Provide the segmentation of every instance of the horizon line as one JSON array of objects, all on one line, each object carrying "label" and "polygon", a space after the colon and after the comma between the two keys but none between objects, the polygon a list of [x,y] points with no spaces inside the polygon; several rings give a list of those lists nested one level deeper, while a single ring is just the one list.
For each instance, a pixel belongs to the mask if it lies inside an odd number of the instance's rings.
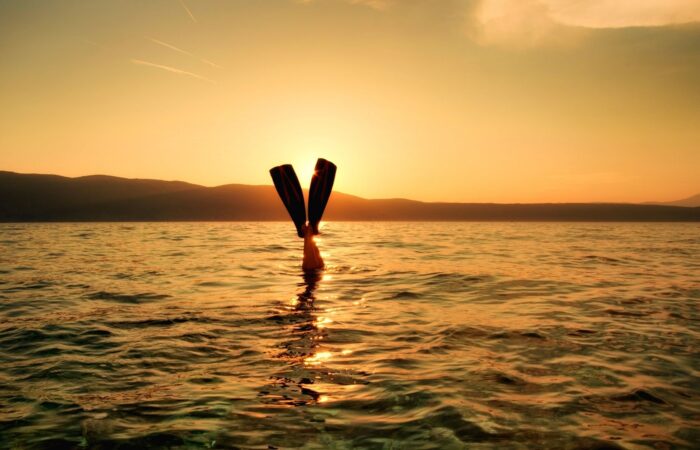
[{"label": "horizon line", "polygon": [[[441,200],[433,201],[419,200],[402,197],[369,198],[340,191],[335,191],[338,193],[359,198],[365,200],[399,200],[423,203],[454,204],[487,204],[510,205],[535,205],[539,204],[543,205],[564,204],[605,204],[658,205],[679,206],[667,204],[688,200],[694,197],[700,196],[700,192],[683,197],[679,199],[663,201],[645,201],[641,202],[621,201],[568,201],[554,202],[550,201],[530,202],[506,202],[484,201],[479,202],[475,201],[447,201]],[[127,180],[157,181],[162,182],[180,183],[189,184],[197,187],[209,189],[233,185],[257,187],[274,187],[273,183],[267,184],[253,184],[233,182],[215,185],[207,185],[195,183],[178,179],[169,179],[130,177],[100,173],[85,175],[74,176],[62,175],[54,173],[22,172],[0,169],[0,173],[8,173],[22,175],[52,176],[70,179],[76,179],[94,177],[106,177]],[[305,192],[309,189],[303,189]]]}]

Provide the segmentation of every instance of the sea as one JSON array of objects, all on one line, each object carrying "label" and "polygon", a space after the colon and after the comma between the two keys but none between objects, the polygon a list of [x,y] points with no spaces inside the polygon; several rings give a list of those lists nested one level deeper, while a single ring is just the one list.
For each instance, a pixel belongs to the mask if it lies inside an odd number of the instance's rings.
[{"label": "sea", "polygon": [[302,244],[290,222],[220,223],[90,223],[0,224],[0,449],[146,449],[150,448],[327,449],[700,449],[700,225],[693,223],[490,223],[326,222],[317,241],[328,266],[324,271],[304,274],[301,269]]}]

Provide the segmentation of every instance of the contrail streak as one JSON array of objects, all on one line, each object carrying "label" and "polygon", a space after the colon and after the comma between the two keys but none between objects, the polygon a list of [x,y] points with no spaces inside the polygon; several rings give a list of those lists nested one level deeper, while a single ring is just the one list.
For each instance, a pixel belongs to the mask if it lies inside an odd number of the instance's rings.
[{"label": "contrail streak", "polygon": [[131,59],[130,61],[135,64],[139,65],[143,65],[156,68],[174,73],[183,75],[198,79],[210,83],[215,84],[215,81],[197,74],[172,67],[164,65],[149,62],[137,59]]},{"label": "contrail streak", "polygon": [[200,58],[192,53],[160,40],[150,37],[147,38],[154,43],[177,52],[190,56],[197,59],[201,62],[216,68],[222,68],[219,65],[204,58]]},{"label": "contrail streak", "polygon": [[184,1],[185,0],[180,0],[180,2],[182,6],[185,10],[194,23],[195,23],[199,22],[197,20],[191,11],[187,6]]},{"label": "contrail streak", "polygon": [[159,40],[151,37],[147,38],[157,44],[175,51],[180,53],[194,57],[195,56],[191,53],[185,50],[179,48],[175,46]]},{"label": "contrail streak", "polygon": [[215,63],[203,58],[200,58],[200,59],[202,62],[207,64],[213,67],[218,68],[222,68],[221,66]]}]

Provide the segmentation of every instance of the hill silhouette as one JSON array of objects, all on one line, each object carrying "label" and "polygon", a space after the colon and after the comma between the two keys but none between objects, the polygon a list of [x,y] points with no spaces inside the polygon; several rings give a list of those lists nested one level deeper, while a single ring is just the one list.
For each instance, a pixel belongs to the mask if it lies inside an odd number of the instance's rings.
[{"label": "hill silhouette", "polygon": [[676,206],[695,207],[700,207],[700,194],[699,194],[679,200],[667,202],[647,202],[647,204],[662,205]]},{"label": "hill silhouette", "polygon": [[[123,178],[99,175],[71,178],[53,175],[27,174],[0,171],[0,221],[263,221],[290,220],[273,187],[235,184],[208,187],[182,182]],[[700,221],[700,208],[649,204],[568,203],[548,204],[432,203],[401,199],[370,200],[338,192],[333,192],[324,217],[328,220],[431,221],[690,221]]]}]

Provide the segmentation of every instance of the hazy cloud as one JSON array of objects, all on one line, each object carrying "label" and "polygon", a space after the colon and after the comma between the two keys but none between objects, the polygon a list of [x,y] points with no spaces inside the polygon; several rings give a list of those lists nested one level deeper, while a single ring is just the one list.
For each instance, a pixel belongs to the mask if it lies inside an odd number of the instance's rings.
[{"label": "hazy cloud", "polygon": [[483,0],[476,10],[475,15],[477,26],[476,38],[483,44],[514,44],[518,46],[529,46],[541,43],[544,39],[552,36],[557,25],[550,16],[548,8],[541,0]]},{"label": "hazy cloud", "polygon": [[593,29],[600,28],[610,28],[660,26],[700,21],[700,1],[696,0],[510,0],[481,0],[475,11],[479,40],[487,44],[506,44],[529,45],[554,41],[567,38],[566,28],[577,27]]},{"label": "hazy cloud", "polygon": [[[700,0],[339,0],[347,3],[366,6],[382,10],[405,3],[409,4],[422,3],[437,8],[447,8],[464,5],[471,11],[476,4],[477,18],[482,24],[489,24],[499,28],[511,27],[522,30],[534,27],[546,27],[553,24],[591,28],[606,28],[659,26],[700,21]],[[316,3],[324,0],[295,0],[300,3]],[[537,34],[541,31],[531,30],[531,33]]]},{"label": "hazy cloud", "polygon": [[541,0],[549,10],[550,15],[554,20],[563,24],[593,28],[608,28],[646,26],[659,26],[700,21],[700,1],[696,0],[589,0],[585,1],[575,0]]}]

